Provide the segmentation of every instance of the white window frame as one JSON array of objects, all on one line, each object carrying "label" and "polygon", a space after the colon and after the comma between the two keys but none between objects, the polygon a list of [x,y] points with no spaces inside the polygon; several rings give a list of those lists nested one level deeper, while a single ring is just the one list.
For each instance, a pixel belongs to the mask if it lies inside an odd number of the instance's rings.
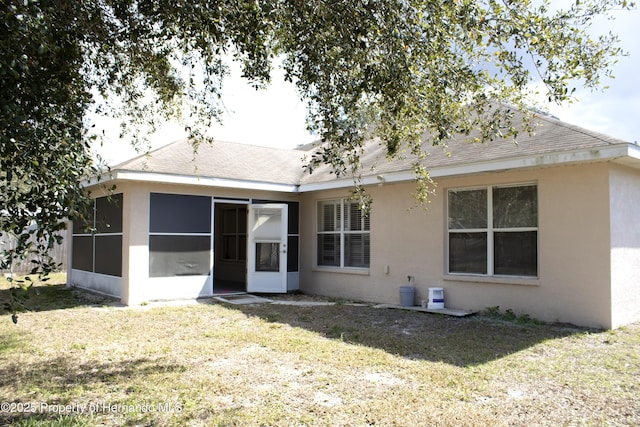
[{"label": "white window frame", "polygon": [[[445,275],[473,276],[503,278],[513,277],[527,279],[538,279],[540,274],[539,257],[539,221],[537,226],[533,227],[518,227],[500,228],[494,227],[493,208],[493,188],[505,188],[535,186],[537,193],[538,189],[538,182],[525,182],[523,183],[509,184],[451,188],[447,189],[447,199],[445,205],[445,224],[446,234],[445,238],[446,246],[445,260],[446,268]],[[536,275],[532,276],[524,275],[513,275],[495,274],[494,250],[495,236],[495,232],[530,232],[534,230],[537,234],[537,243],[536,250],[538,262],[536,266]],[[451,272],[449,263],[450,257],[449,237],[451,233],[487,233],[487,273],[457,272]],[[450,192],[469,191],[486,190],[487,198],[487,228],[449,229],[449,196]],[[539,214],[539,204],[536,207]]]},{"label": "white window frame", "polygon": [[[323,269],[337,269],[342,271],[369,272],[371,255],[369,246],[369,265],[365,267],[353,266],[349,266],[345,265],[345,259],[346,255],[345,246],[345,236],[350,235],[368,235],[370,240],[370,218],[369,221],[369,228],[365,230],[365,225],[366,217],[363,215],[361,219],[361,226],[362,230],[345,230],[345,217],[350,216],[349,204],[356,203],[348,198],[333,198],[335,199],[316,200],[316,238],[314,262],[314,268]],[[318,235],[335,235],[339,235],[340,255],[339,265],[328,265],[318,264]],[[318,217],[320,205],[329,203],[340,207],[339,215],[334,215],[334,219],[339,225],[339,230],[324,231],[320,231],[318,227],[319,219]],[[339,221],[335,218],[339,217]]]}]

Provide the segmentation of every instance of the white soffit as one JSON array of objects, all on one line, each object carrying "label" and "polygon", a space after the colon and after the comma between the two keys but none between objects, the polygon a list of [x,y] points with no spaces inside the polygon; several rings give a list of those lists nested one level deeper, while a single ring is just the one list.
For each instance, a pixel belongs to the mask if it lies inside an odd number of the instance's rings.
[{"label": "white soffit", "polygon": [[101,182],[116,181],[150,182],[155,183],[187,185],[255,190],[271,191],[293,193],[298,192],[298,186],[294,184],[285,184],[254,181],[250,181],[210,177],[201,177],[193,175],[177,175],[138,171],[113,171],[112,173],[104,175],[100,181],[94,179],[86,184],[87,187],[95,185]]}]

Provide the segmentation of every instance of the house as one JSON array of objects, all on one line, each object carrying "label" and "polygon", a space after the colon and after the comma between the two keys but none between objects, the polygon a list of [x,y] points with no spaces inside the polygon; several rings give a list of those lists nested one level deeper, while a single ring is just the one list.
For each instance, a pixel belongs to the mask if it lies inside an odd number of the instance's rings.
[{"label": "house", "polygon": [[415,205],[410,159],[386,161],[382,147],[372,140],[362,158],[362,180],[373,199],[371,214],[366,218],[349,198],[353,178],[336,178],[326,166],[305,174],[302,160],[314,147],[286,150],[218,141],[200,146],[196,154],[186,141],[179,141],[112,168],[106,183],[117,186],[111,198],[94,182],[88,186],[95,198],[94,234],[80,224],[74,224],[68,284],[116,296],[126,305],[165,299],[206,297],[219,293],[238,291],[273,293],[297,291],[340,298],[398,304],[400,286],[406,285],[408,276],[415,277],[416,303],[427,298],[428,287],[443,287],[447,307],[478,310],[496,306],[547,321],[557,321],[602,328],[614,328],[640,320],[640,227],[636,219],[640,208],[640,147],[543,116],[534,136],[522,136],[516,145],[506,140],[477,145],[453,140],[446,151],[435,147],[424,162],[438,186],[427,210]]}]

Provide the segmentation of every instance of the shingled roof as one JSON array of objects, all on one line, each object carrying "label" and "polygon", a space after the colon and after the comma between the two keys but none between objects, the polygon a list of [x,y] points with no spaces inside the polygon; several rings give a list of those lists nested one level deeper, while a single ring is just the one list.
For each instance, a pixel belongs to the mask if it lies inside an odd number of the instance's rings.
[{"label": "shingled roof", "polygon": [[172,143],[133,159],[111,167],[112,171],[137,171],[176,175],[193,175],[201,177],[216,178],[286,184],[298,184],[302,174],[302,157],[304,153],[299,151],[220,141],[200,144],[195,151],[193,146],[188,140],[184,139]]},{"label": "shingled roof", "polygon": [[[458,166],[467,166],[492,161],[496,161],[575,152],[582,150],[594,150],[628,143],[622,140],[569,124],[548,116],[541,115],[536,118],[535,134],[523,132],[519,135],[516,142],[509,139],[499,139],[485,143],[473,143],[468,141],[474,136],[467,137],[461,136],[449,142],[447,147],[423,145],[430,154],[422,162],[428,170],[449,169]],[[360,159],[363,176],[410,171],[417,157],[407,153],[399,159],[388,160],[385,156],[386,150],[380,140],[373,140],[367,144]],[[302,177],[301,184],[324,182],[335,179],[335,175],[329,175],[330,167],[323,165],[311,174]]]},{"label": "shingled roof", "polygon": [[[304,173],[304,156],[309,157],[317,148],[319,144],[308,144],[295,150],[274,148],[221,141],[200,144],[196,152],[188,140],[180,140],[146,154],[112,167],[112,171],[141,172],[181,176],[191,176],[252,182],[297,185],[311,189],[321,184],[337,180],[328,165],[319,166],[312,174]],[[470,143],[463,137],[450,141],[446,148],[430,147],[430,154],[423,162],[429,171],[449,171],[458,168],[495,162],[516,161],[512,167],[523,167],[524,163],[517,163],[518,159],[528,159],[530,164],[537,164],[535,159],[581,152],[594,153],[609,147],[630,146],[627,142],[565,123],[551,117],[539,115],[534,135],[523,133],[518,137],[517,144],[513,141],[504,139],[483,143]],[[385,149],[378,139],[367,143],[361,156],[362,175],[372,177],[388,174],[409,172],[416,156],[408,154],[402,158],[389,161],[385,157]],[[443,172],[438,176],[442,176],[449,172]]]}]

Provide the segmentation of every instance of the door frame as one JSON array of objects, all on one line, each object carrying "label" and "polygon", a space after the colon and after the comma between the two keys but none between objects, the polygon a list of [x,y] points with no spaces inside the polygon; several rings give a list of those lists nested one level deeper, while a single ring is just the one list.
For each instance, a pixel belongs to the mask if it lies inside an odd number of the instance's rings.
[{"label": "door frame", "polygon": [[[220,284],[226,281],[223,279],[219,279],[219,284],[216,287],[216,261],[221,261],[217,252],[218,250],[222,250],[222,233],[217,233],[216,222],[219,220],[216,215],[216,205],[225,205],[248,206],[251,204],[251,199],[213,196],[212,199],[212,240],[211,249],[212,253],[211,258],[211,268],[212,294],[222,291],[226,293],[229,289]],[[242,266],[243,270],[242,277],[243,287],[239,289],[233,289],[232,292],[246,292],[246,281],[247,261],[246,258]],[[223,268],[219,264],[217,268]],[[218,247],[218,241],[221,245]]]},{"label": "door frame", "polygon": [[[247,292],[268,293],[286,293],[288,280],[287,264],[288,224],[288,205],[284,203],[261,203],[259,204],[248,204],[247,209],[248,218],[247,223]],[[257,244],[277,244],[278,262],[278,271],[258,271],[256,259]],[[279,222],[274,230],[268,223],[268,219],[261,223],[256,222],[256,215],[262,210],[279,211]]]}]

